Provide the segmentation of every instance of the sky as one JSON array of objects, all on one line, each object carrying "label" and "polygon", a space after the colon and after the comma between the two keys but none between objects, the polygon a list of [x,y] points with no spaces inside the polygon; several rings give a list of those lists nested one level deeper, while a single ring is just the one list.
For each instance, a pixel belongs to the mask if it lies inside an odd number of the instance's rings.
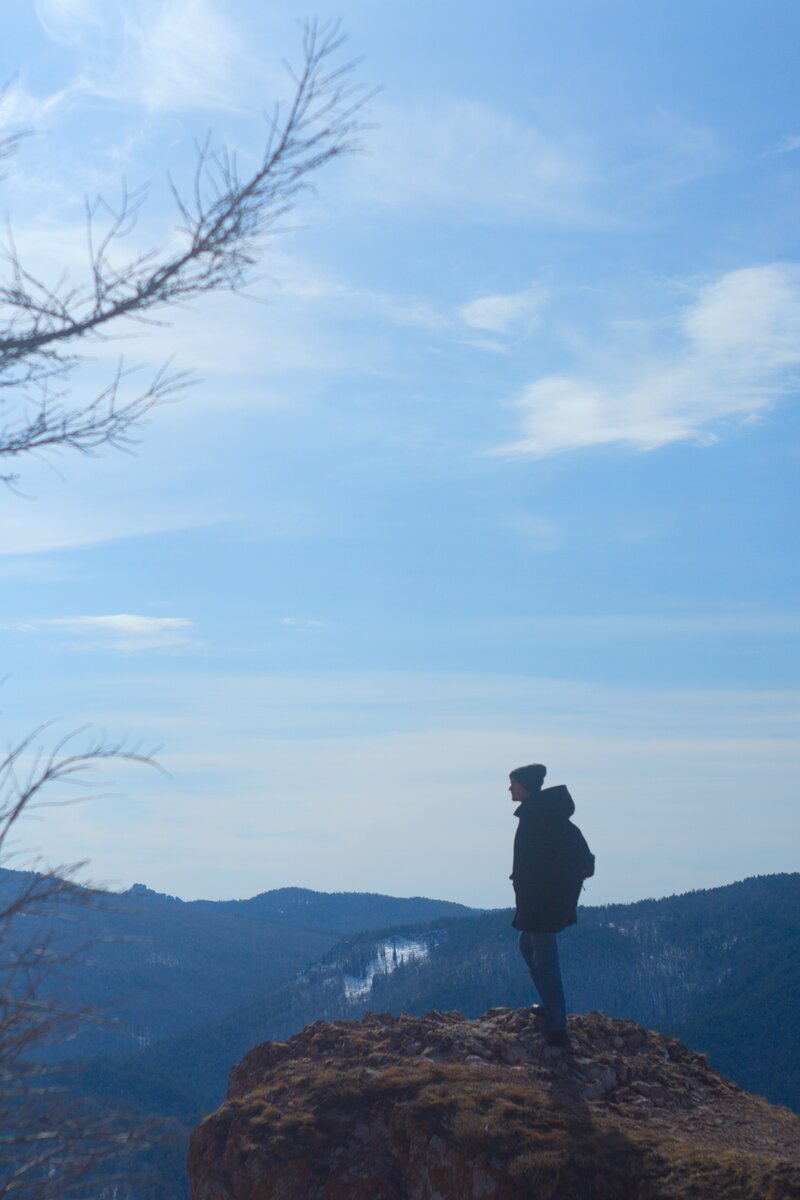
[{"label": "sky", "polygon": [[[243,897],[283,885],[439,897],[479,906],[509,906],[513,811],[507,792],[509,769],[538,760],[573,791],[577,821],[598,858],[587,904],[667,895],[799,866],[800,579],[797,575],[800,353],[800,9],[781,0],[507,0],[505,5],[318,0],[316,16],[342,19],[357,80],[372,90],[360,153],[327,166],[262,252],[246,296],[214,295],[92,347],[71,382],[76,404],[100,392],[121,359],[144,378],[168,360],[198,376],[179,401],[153,413],[136,453],[19,461],[20,487],[0,493],[0,711],[5,746],[46,722],[36,747],[87,726],[158,751],[165,774],[124,765],[101,772],[83,802],[33,811],[18,828],[11,865],[87,861],[83,876],[122,889],[137,881],[185,899]],[[84,200],[147,187],[131,247],[168,245],[177,221],[166,176],[190,184],[197,140],[234,148],[244,169],[258,160],[270,107],[292,95],[283,60],[299,61],[303,8],[293,0],[3,0],[0,129],[27,131],[0,184],[4,212],[22,258],[45,279],[86,278]]]}]

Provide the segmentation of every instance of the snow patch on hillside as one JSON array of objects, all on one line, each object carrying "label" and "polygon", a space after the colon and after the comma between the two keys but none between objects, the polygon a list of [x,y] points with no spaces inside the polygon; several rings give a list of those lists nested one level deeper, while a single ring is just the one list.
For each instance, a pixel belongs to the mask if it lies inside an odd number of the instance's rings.
[{"label": "snow patch on hillside", "polygon": [[393,938],[377,944],[375,955],[361,975],[356,977],[345,975],[343,979],[345,995],[348,1000],[360,999],[371,991],[375,975],[390,975],[397,967],[410,960],[421,960],[428,957],[429,948],[425,941],[414,939]]}]

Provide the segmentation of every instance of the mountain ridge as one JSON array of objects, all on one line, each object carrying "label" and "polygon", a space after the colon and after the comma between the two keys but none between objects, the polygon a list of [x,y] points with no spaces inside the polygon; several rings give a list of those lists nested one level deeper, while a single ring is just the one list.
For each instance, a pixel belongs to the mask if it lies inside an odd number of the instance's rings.
[{"label": "mountain ridge", "polygon": [[[110,892],[69,882],[56,902],[29,909],[25,918],[25,938],[49,939],[53,948],[72,952],[78,945],[88,947],[74,963],[65,965],[45,983],[41,992],[77,1009],[98,1009],[104,1021],[85,1024],[75,1038],[50,1050],[50,1058],[85,1058],[96,1055],[124,1055],[219,1018],[250,996],[293,978],[351,931],[383,927],[391,917],[396,922],[420,920],[444,913],[469,913],[474,911],[447,901],[350,893],[328,895],[303,889],[267,891],[250,900],[217,902],[184,901],[138,884],[124,892]],[[36,872],[0,869],[0,903],[8,903],[38,877]]]},{"label": "mountain ridge", "polygon": [[[338,941],[299,975],[255,996],[210,1024],[166,1040],[122,1063],[88,1064],[86,1081],[102,1079],[105,1094],[118,1097],[126,1085],[114,1086],[114,1072],[134,1073],[144,1086],[149,1074],[167,1112],[190,1122],[219,1101],[230,1065],[258,1041],[287,1038],[315,1019],[347,1019],[371,1010],[414,1013],[457,1007],[471,1017],[499,1002],[516,1008],[531,1001],[534,991],[517,949],[510,910],[496,910],[477,915],[356,933]],[[788,899],[800,914],[800,873],[757,877],[717,889],[699,890],[665,899],[579,909],[579,924],[561,937],[563,970],[571,1012],[595,1008],[679,1035],[697,1033],[689,1039],[702,1050],[720,1031],[717,1019],[688,1028],[693,1013],[709,994],[715,1002],[728,981],[734,985],[752,957],[775,938],[800,945],[800,926],[770,923],[769,914]],[[776,1078],[758,1072],[765,1049],[760,1045],[747,1084],[778,1102],[800,1108],[800,1087],[792,1083],[800,1049],[789,1011],[773,1040],[781,1046]],[[382,949],[398,939],[425,947],[424,952],[405,954],[397,963],[384,959],[384,969],[369,974]],[[711,1058],[735,1077],[748,1063],[740,1044]],[[786,985],[787,995],[796,995],[800,986],[800,961],[795,975]],[[182,1100],[173,1097],[168,1078],[180,1079]],[[187,1089],[198,1097],[195,1106],[185,1106]],[[365,982],[369,975],[368,989],[348,986],[348,981]],[[749,937],[741,937],[749,919]]]}]

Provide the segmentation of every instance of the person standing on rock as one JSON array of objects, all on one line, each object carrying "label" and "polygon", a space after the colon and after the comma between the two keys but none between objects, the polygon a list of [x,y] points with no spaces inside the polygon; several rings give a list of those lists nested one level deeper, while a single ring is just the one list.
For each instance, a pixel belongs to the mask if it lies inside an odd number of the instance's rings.
[{"label": "person standing on rock", "polygon": [[513,926],[520,930],[519,947],[541,1001],[545,1038],[549,1045],[568,1046],[565,1000],[559,962],[556,934],[577,921],[576,907],[584,879],[594,875],[595,860],[580,830],[569,820],[576,807],[567,788],[562,785],[543,789],[546,767],[540,764],[531,764],[511,771],[509,789],[519,823],[515,837],[512,876],[516,905]]}]

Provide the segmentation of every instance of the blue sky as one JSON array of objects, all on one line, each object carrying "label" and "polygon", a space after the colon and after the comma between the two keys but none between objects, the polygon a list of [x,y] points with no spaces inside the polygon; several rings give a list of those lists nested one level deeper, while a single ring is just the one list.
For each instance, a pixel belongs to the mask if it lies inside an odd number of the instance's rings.
[{"label": "blue sky", "polygon": [[[145,370],[169,359],[200,374],[181,402],[154,414],[137,455],[28,462],[18,494],[0,496],[0,640],[6,739],[52,717],[63,730],[90,723],[159,745],[170,779],[120,770],[95,800],[31,817],[19,840],[56,862],[89,858],[92,877],[124,887],[137,880],[186,897],[242,896],[288,884],[441,896],[475,904],[506,905],[513,820],[505,789],[508,769],[538,759],[574,791],[580,823],[599,859],[588,902],[655,896],[797,866],[798,676],[797,468],[800,461],[800,90],[794,57],[800,18],[794,3],[545,3],[373,4],[316,5],[319,16],[341,15],[364,82],[376,86],[362,154],[327,168],[284,231],[266,243],[253,298],[209,296],[162,326],[95,347],[74,381],[79,399],[98,392],[119,358]],[[131,244],[162,244],[175,224],[165,174],[190,179],[194,140],[207,132],[255,162],[269,105],[290,90],[280,59],[298,57],[300,5],[207,0],[5,0],[3,124],[30,129],[1,186],[17,246],[44,276],[84,270],[83,197],[147,183],[150,193]]]}]

